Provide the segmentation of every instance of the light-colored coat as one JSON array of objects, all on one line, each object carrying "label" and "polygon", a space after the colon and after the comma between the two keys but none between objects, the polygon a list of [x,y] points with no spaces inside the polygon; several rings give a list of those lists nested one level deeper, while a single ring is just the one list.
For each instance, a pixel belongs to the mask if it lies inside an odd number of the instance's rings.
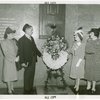
[{"label": "light-colored coat", "polygon": [[2,77],[4,82],[13,81],[17,80],[17,72],[15,62],[16,57],[17,53],[17,48],[16,44],[14,40],[9,40],[7,39],[1,42],[1,46],[4,56],[4,60],[3,73],[3,77]]},{"label": "light-colored coat", "polygon": [[[72,61],[71,66],[70,77],[76,79],[77,78],[81,78],[79,79],[84,78],[84,61],[85,63],[84,58],[85,48],[85,44],[83,43],[82,42],[80,46],[79,46],[75,43],[74,42],[72,49],[71,48],[72,56]],[[79,59],[83,59],[82,60],[78,67],[76,66],[79,60]],[[74,47],[76,44],[77,49],[75,51]]]}]

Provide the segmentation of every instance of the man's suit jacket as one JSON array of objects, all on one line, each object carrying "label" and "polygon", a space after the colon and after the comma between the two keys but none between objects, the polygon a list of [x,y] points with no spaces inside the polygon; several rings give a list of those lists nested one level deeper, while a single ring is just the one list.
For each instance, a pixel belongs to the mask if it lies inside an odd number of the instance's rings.
[{"label": "man's suit jacket", "polygon": [[[33,37],[32,36],[30,41],[25,35],[19,39],[18,44],[18,49],[19,61],[21,65],[23,63],[27,64],[27,61],[30,65],[32,63],[33,59],[35,59],[37,62],[37,56],[39,56],[40,58],[41,54],[37,47],[36,46],[35,42],[34,41]],[[33,57],[34,57],[34,58],[33,58]]]}]

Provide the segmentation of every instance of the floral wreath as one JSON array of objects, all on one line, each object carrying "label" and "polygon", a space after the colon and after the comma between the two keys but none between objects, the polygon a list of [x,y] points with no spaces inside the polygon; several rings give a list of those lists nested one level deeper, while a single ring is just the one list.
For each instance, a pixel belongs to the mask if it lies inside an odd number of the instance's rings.
[{"label": "floral wreath", "polygon": [[67,50],[68,46],[66,41],[64,37],[61,37],[57,35],[53,35],[47,39],[42,48],[43,54],[43,61],[45,62],[46,66],[47,66],[52,69],[58,69],[62,67],[67,61],[68,59],[68,55]]}]

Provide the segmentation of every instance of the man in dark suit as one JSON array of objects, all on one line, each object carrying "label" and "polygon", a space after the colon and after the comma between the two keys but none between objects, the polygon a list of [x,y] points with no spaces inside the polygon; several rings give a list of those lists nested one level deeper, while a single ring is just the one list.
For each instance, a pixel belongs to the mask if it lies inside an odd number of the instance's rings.
[{"label": "man in dark suit", "polygon": [[35,43],[33,37],[31,36],[33,32],[33,29],[31,25],[27,24],[25,24],[23,28],[23,30],[25,33],[25,35],[20,38],[18,42],[18,49],[19,61],[21,65],[21,66],[25,68],[24,75],[24,94],[31,94],[33,90],[33,86],[35,71],[35,67],[37,60],[37,56],[41,57],[41,53],[40,52],[37,48]]}]

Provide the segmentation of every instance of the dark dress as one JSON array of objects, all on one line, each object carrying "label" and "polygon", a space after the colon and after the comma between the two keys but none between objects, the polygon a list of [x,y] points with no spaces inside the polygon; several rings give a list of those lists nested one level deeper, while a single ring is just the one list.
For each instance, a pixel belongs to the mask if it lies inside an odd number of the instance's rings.
[{"label": "dark dress", "polygon": [[85,79],[91,81],[96,81],[100,80],[100,40],[98,39],[96,40],[90,40],[86,43],[85,54],[85,61],[86,59],[85,64]]},{"label": "dark dress", "polygon": [[34,79],[35,71],[35,65],[37,60],[37,56],[39,56],[40,58],[41,54],[39,50],[38,50],[35,43],[33,38],[31,36],[31,40],[29,39],[24,35],[24,36],[19,39],[18,44],[18,52],[20,63],[20,64],[24,63],[27,64],[28,62],[28,66],[29,67],[25,68],[24,75],[24,93],[26,94],[30,94],[32,92]]}]

